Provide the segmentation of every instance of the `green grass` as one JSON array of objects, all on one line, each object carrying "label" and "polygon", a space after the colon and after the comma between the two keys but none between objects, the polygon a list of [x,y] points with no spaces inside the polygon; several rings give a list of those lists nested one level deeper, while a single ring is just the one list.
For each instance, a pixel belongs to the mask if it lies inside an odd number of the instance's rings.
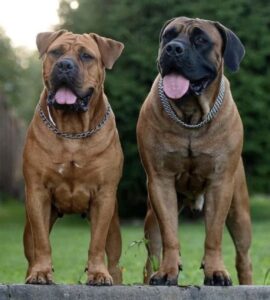
[{"label": "green grass", "polygon": [[[90,238],[89,227],[88,222],[77,216],[69,216],[59,220],[52,231],[51,240],[53,252],[53,259],[55,271],[54,278],[57,283],[72,283],[85,282],[86,277],[83,270],[86,264],[88,247]],[[26,261],[23,253],[22,238],[24,222],[24,208],[22,204],[14,201],[0,202],[0,283],[23,283],[26,269]],[[264,284],[265,276],[270,267],[270,242],[269,238],[270,220],[270,199],[262,197],[256,197],[251,200],[253,227],[253,241],[251,253],[253,263],[254,279],[254,283],[259,285]],[[204,232],[204,227],[202,221],[198,221],[194,223],[185,222],[180,218],[179,234],[182,250],[183,272],[181,272],[179,283],[182,285],[201,285],[203,280],[203,272],[199,269],[201,259],[203,254]],[[125,284],[142,283],[142,271],[146,256],[146,252],[143,243],[132,243],[135,241],[140,241],[143,237],[143,233],[142,222],[133,222],[122,225],[123,248],[121,262]],[[225,263],[232,276],[234,284],[237,284],[237,280],[234,265],[234,249],[230,237],[225,229],[223,243],[223,251]],[[266,279],[266,284],[270,284],[270,274]]]}]

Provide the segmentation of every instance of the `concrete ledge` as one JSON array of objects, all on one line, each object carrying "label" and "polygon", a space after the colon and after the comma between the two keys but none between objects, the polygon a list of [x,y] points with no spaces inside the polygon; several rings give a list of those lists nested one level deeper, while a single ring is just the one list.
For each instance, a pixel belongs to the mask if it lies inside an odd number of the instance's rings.
[{"label": "concrete ledge", "polygon": [[217,299],[244,300],[270,300],[270,286],[246,286],[224,287],[212,287],[204,286],[198,287],[194,286],[182,287],[166,287],[162,286],[156,287],[133,285],[135,286],[123,286],[125,285],[108,287],[93,287],[82,285],[53,285],[49,286],[27,285],[0,285],[0,300],[52,300],[56,299],[65,300],[74,300],[78,299],[83,300],[90,299],[105,300],[122,300],[126,299],[133,300],[152,300],[150,299],[157,300],[161,299],[172,300],[192,300],[209,299],[213,300]]}]

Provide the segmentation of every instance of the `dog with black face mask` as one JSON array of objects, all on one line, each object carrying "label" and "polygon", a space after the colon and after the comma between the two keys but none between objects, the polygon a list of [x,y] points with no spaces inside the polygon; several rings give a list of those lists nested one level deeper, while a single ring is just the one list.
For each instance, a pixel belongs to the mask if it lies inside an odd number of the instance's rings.
[{"label": "dog with black face mask", "polygon": [[[235,103],[231,94],[229,81],[223,73],[224,65],[231,71],[237,70],[244,55],[244,48],[238,37],[230,30],[217,22],[179,17],[167,22],[161,31],[158,64],[159,73],[141,109],[137,127],[137,137],[141,159],[147,175],[148,201],[148,210],[145,222],[145,236],[147,240],[148,257],[145,269],[145,281],[153,285],[177,285],[178,275],[182,265],[178,236],[178,212],[185,204],[194,209],[204,210],[206,235],[205,240],[205,248],[202,264],[205,285],[232,285],[230,276],[223,262],[221,244],[225,222],[236,247],[236,266],[240,284],[252,284],[252,269],[248,252],[251,241],[251,228],[248,193],[241,154],[243,143],[243,126]],[[155,259],[160,265],[157,272],[153,273],[151,262]]]}]

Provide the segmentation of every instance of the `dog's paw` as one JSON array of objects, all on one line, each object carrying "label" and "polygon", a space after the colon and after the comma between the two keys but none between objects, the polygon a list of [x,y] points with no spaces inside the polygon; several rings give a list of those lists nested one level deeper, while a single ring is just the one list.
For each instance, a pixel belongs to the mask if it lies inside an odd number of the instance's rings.
[{"label": "dog's paw", "polygon": [[178,283],[178,277],[179,271],[177,270],[178,271],[165,272],[159,271],[154,273],[150,278],[149,284],[152,285],[165,285],[170,286],[179,284]]},{"label": "dog's paw", "polygon": [[113,284],[113,280],[111,276],[108,272],[88,272],[88,276],[87,285],[96,286],[110,286]]},{"label": "dog's paw", "polygon": [[166,275],[162,276],[155,274],[153,274],[150,279],[149,285],[165,285],[170,286],[177,285],[178,281],[178,276],[173,277],[169,277]]},{"label": "dog's paw", "polygon": [[204,283],[204,285],[213,286],[232,286],[232,281],[227,271],[215,271],[212,276],[205,276]]},{"label": "dog's paw", "polygon": [[32,284],[47,285],[54,284],[53,280],[52,271],[50,270],[34,270],[30,271],[26,279],[26,284]]}]

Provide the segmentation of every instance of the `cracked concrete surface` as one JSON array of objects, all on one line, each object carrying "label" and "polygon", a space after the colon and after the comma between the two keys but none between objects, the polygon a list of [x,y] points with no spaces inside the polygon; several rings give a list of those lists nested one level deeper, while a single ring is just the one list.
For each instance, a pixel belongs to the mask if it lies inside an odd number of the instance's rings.
[{"label": "cracked concrete surface", "polygon": [[240,286],[228,287],[190,286],[186,287],[146,286],[135,285],[129,286],[93,287],[82,285],[52,285],[48,286],[30,285],[17,285],[0,285],[0,300],[52,300],[56,299],[65,300],[84,300],[88,299],[107,300],[122,300],[126,299],[133,300],[159,300],[163,299],[170,300],[195,300],[207,299],[216,300],[214,299],[225,300],[270,300],[270,286]]}]

